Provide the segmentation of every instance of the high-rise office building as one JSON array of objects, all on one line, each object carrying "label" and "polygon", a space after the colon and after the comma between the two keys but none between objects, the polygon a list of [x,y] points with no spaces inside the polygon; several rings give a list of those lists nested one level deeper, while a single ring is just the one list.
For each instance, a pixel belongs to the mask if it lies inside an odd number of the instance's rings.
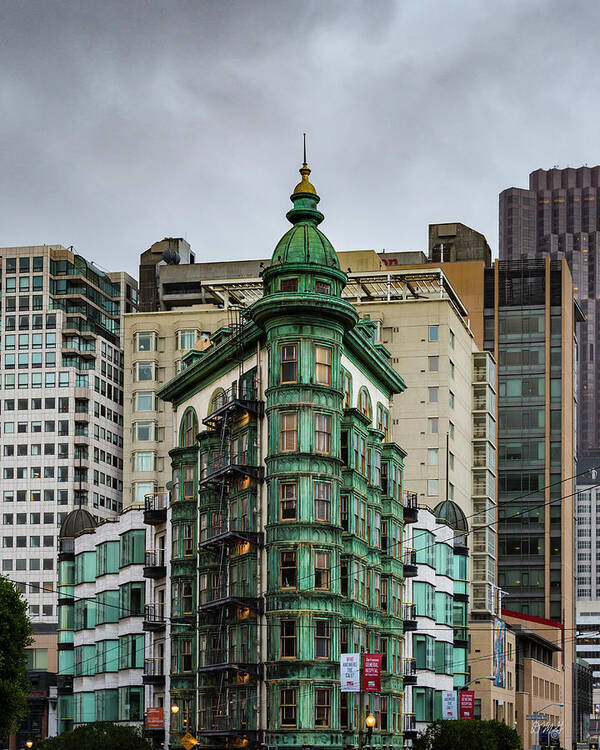
[{"label": "high-rise office building", "polygon": [[574,293],[586,319],[578,325],[578,340],[580,354],[578,388],[578,455],[580,471],[600,464],[600,415],[597,404],[600,393],[600,376],[598,343],[600,334],[600,166],[561,169],[537,170],[529,175],[529,189],[511,187],[500,193],[499,220],[499,251],[501,260],[506,261],[546,257],[556,260],[564,258],[568,263],[573,280]]},{"label": "high-rise office building", "polygon": [[[575,324],[582,317],[573,295],[573,285],[566,261],[546,259],[499,261],[485,271],[485,348],[493,352],[498,362],[498,582],[503,591],[503,613],[509,610],[538,623],[540,618],[546,620],[548,631],[572,633],[575,627],[574,548],[573,514],[576,458],[575,435],[577,351]],[[564,638],[564,683],[561,688],[565,726],[565,742],[571,738],[572,681],[574,654],[573,640]]]},{"label": "high-rise office building", "polygon": [[57,611],[56,604],[57,570],[57,530],[70,510],[82,505],[99,519],[119,512],[122,502],[122,448],[123,360],[121,330],[121,314],[137,309],[137,283],[125,273],[106,273],[82,257],[58,245],[0,248],[1,305],[0,310],[0,447],[2,458],[0,479],[1,571],[25,593],[34,630],[31,671],[36,687],[30,699],[31,712],[11,742],[24,743],[27,731],[37,737],[53,731],[55,703],[51,694],[56,688]]},{"label": "high-rise office building", "polygon": [[574,421],[576,393],[573,387],[578,358],[573,326],[579,313],[573,299],[571,278],[566,262],[543,259],[507,262],[497,261],[493,268],[486,270],[485,301],[485,347],[495,353],[498,362],[499,478],[499,585],[510,594],[509,609],[562,622],[565,627],[572,627],[574,610],[573,563],[573,505],[575,452]]},{"label": "high-rise office building", "polygon": [[79,505],[87,507],[95,515],[102,518],[120,510],[122,502],[122,447],[123,361],[121,337],[121,313],[135,309],[137,288],[135,281],[123,273],[107,274],[83,258],[60,246],[0,248],[2,279],[2,343],[0,397],[2,432],[2,474],[0,478],[2,546],[0,554],[3,572],[24,589],[34,623],[56,622],[56,533],[67,512]]}]

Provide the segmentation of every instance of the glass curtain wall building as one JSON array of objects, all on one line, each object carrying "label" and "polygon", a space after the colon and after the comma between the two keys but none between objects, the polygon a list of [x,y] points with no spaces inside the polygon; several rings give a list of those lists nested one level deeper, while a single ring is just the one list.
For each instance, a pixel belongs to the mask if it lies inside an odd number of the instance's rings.
[{"label": "glass curtain wall building", "polygon": [[494,351],[498,362],[498,388],[499,548],[498,553],[499,585],[510,596],[503,606],[522,613],[552,619],[572,627],[573,615],[573,477],[576,472],[574,435],[575,425],[577,346],[574,335],[574,323],[581,315],[573,300],[571,279],[566,262],[546,260],[497,262],[493,269],[486,269],[485,300],[485,347]]}]

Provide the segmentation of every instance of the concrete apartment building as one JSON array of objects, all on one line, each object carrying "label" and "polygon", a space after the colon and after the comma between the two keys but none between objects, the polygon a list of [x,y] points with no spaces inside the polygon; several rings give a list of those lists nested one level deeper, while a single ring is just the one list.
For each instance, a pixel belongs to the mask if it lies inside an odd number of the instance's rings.
[{"label": "concrete apartment building", "polygon": [[[405,486],[416,492],[419,504],[434,508],[442,501],[454,502],[468,521],[468,529],[473,531],[469,577],[473,584],[471,607],[490,614],[494,612],[495,560],[494,532],[487,527],[495,512],[496,460],[495,435],[496,431],[495,368],[493,356],[479,350],[468,324],[468,312],[443,271],[433,266],[403,270],[399,268],[390,273],[390,284],[394,290],[388,301],[386,291],[377,298],[373,293],[368,300],[363,296],[356,304],[361,315],[368,316],[379,324],[382,344],[391,352],[393,365],[406,372],[407,391],[400,403],[395,404],[392,413],[393,426],[411,436],[411,449],[405,463]],[[352,287],[359,294],[366,283],[365,277],[354,277]],[[378,278],[387,287],[386,272]]]},{"label": "concrete apartment building", "polygon": [[136,283],[125,274],[106,274],[81,257],[59,246],[0,248],[2,276],[2,347],[0,397],[2,413],[2,475],[0,479],[0,500],[2,504],[2,572],[23,586],[34,622],[56,622],[55,598],[56,582],[56,533],[64,516],[76,505],[88,506],[99,518],[119,511],[122,503],[122,426],[123,370],[121,335],[121,314],[136,307]]},{"label": "concrete apartment building", "polygon": [[121,514],[97,523],[89,511],[82,508],[72,511],[62,524],[59,536],[59,590],[58,599],[60,624],[58,650],[58,733],[68,731],[84,723],[106,721],[143,725],[145,710],[143,676],[146,672],[164,683],[164,651],[156,644],[154,651],[147,653],[142,625],[146,596],[143,574],[147,546],[142,507],[131,505]]},{"label": "concrete apartment building", "polygon": [[[122,314],[137,309],[137,283],[125,273],[105,273],[81,256],[59,245],[0,248],[1,307],[0,412],[2,467],[0,477],[1,571],[25,593],[34,630],[32,674],[38,686],[30,701],[33,712],[10,743],[16,746],[34,727],[38,735],[52,730],[51,720],[37,721],[35,715],[51,716],[55,706],[54,679],[36,676],[42,661],[47,663],[48,674],[56,673],[56,641],[57,531],[69,511],[79,505],[86,507],[99,519],[119,512],[122,504],[122,417],[123,387]],[[46,693],[44,710],[39,707],[41,693]]]},{"label": "concrete apartment building", "polygon": [[[410,604],[405,604],[406,611],[414,607],[414,615],[404,619],[403,673],[404,677],[404,715],[414,718],[414,736],[426,729],[428,723],[443,717],[442,692],[459,689],[469,682],[467,659],[468,629],[456,621],[455,613],[467,607],[469,595],[467,535],[456,530],[460,527],[466,528],[466,519],[454,503],[442,502],[433,509],[420,505],[415,523],[404,526],[404,592]],[[411,734],[406,723],[405,738]]]}]

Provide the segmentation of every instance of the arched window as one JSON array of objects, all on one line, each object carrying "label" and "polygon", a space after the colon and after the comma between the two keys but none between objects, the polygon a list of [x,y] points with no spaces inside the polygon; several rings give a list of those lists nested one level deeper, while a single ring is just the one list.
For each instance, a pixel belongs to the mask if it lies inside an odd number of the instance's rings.
[{"label": "arched window", "polygon": [[196,443],[196,437],[198,430],[198,420],[194,409],[190,407],[185,412],[181,421],[180,430],[180,447],[190,447]]},{"label": "arched window", "polygon": [[389,437],[390,415],[388,409],[381,404],[379,402],[377,405],[377,429],[384,433],[384,440],[385,442],[389,441]]},{"label": "arched window", "polygon": [[209,403],[207,416],[209,416],[224,404],[224,398],[225,392],[223,388],[219,388],[215,390],[211,396]]},{"label": "arched window", "polygon": [[344,408],[351,408],[352,404],[352,377],[346,369],[342,368],[341,372],[342,380],[342,385],[344,396],[344,402],[343,404]]},{"label": "arched window", "polygon": [[371,399],[367,390],[364,386],[359,389],[358,403],[358,407],[361,413],[362,413],[370,419],[372,419],[372,410]]}]

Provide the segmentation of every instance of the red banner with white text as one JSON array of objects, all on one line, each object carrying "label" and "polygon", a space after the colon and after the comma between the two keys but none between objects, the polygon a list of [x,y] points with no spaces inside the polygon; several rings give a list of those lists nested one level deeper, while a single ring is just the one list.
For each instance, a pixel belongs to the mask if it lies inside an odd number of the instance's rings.
[{"label": "red banner with white text", "polygon": [[474,719],[474,691],[463,690],[459,692],[459,719]]},{"label": "red banner with white text", "polygon": [[380,692],[381,688],[381,668],[382,654],[364,654],[363,659],[363,692]]}]

